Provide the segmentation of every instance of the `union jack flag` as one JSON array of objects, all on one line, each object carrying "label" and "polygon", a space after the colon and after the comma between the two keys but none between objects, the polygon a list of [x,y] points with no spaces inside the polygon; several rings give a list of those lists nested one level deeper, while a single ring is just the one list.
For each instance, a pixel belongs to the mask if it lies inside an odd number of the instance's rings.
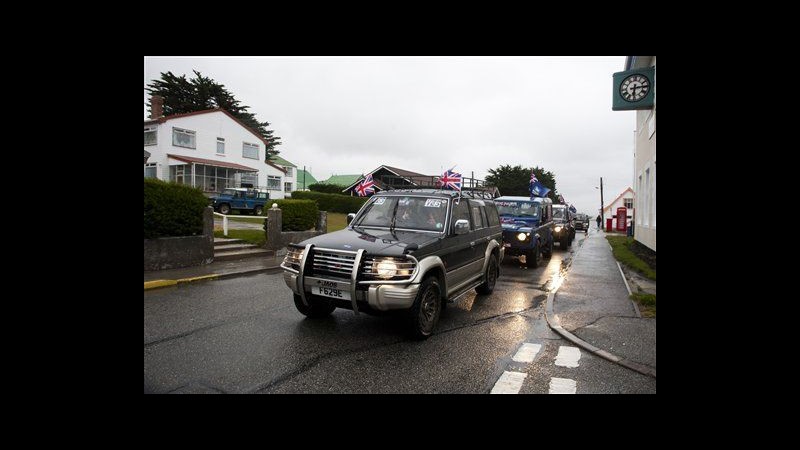
[{"label": "union jack flag", "polygon": [[459,191],[461,191],[462,185],[462,174],[453,172],[452,168],[442,174],[440,178],[440,182],[443,188],[447,188]]},{"label": "union jack flag", "polygon": [[373,178],[371,173],[365,177],[365,179],[355,187],[355,190],[359,196],[365,197],[369,194],[374,194],[375,189],[374,188],[374,183]]}]

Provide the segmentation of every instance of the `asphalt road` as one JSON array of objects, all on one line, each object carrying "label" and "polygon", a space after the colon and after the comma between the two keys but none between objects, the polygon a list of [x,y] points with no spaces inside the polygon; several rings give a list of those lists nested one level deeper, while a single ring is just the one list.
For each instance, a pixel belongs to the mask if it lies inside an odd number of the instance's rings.
[{"label": "asphalt road", "polygon": [[[393,317],[355,316],[351,310],[337,310],[326,319],[307,319],[296,310],[281,274],[267,274],[193,283],[144,292],[144,393],[490,393],[506,370],[527,373],[519,393],[548,393],[554,377],[575,380],[577,393],[655,392],[655,381],[582,351],[577,368],[554,365],[561,346],[572,346],[550,330],[543,316],[547,292],[560,278],[564,266],[583,237],[581,233],[569,251],[563,251],[557,246],[544,267],[529,269],[520,267],[515,258],[505,258],[494,294],[483,296],[470,292],[446,307],[434,336],[422,342],[407,340],[402,320]],[[542,346],[532,362],[513,361],[515,354],[524,342]]]}]

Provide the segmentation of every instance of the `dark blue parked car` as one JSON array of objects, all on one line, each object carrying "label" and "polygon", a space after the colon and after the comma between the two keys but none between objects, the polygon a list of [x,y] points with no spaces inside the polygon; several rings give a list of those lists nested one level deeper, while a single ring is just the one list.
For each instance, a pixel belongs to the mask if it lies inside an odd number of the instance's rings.
[{"label": "dark blue parked car", "polygon": [[229,214],[232,209],[251,212],[257,215],[261,215],[266,203],[269,199],[269,193],[252,189],[242,188],[226,188],[217,196],[211,197],[211,203],[214,210],[222,214]]},{"label": "dark blue parked car", "polygon": [[538,267],[541,261],[542,256],[549,258],[552,254],[553,248],[553,240],[552,201],[548,198],[536,198],[532,200],[528,197],[505,196],[494,199],[500,217],[503,234],[503,244],[506,255],[524,256],[525,264],[530,267]]}]

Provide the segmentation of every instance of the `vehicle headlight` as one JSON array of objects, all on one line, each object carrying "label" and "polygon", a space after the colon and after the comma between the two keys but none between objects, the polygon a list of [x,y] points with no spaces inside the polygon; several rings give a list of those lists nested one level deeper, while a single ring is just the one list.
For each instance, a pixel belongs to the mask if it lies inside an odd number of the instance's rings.
[{"label": "vehicle headlight", "polygon": [[284,265],[292,268],[296,270],[299,270],[300,265],[304,251],[304,249],[302,248],[289,247],[286,255],[284,259]]},{"label": "vehicle headlight", "polygon": [[378,276],[384,278],[389,278],[394,277],[397,273],[397,266],[395,262],[391,260],[382,260],[377,263],[376,267],[376,271]]},{"label": "vehicle headlight", "polygon": [[526,233],[524,233],[520,232],[517,236],[517,238],[519,241],[523,241],[525,240],[527,236]]},{"label": "vehicle headlight", "polygon": [[562,226],[556,226],[554,231],[557,233],[561,231],[562,230]]}]

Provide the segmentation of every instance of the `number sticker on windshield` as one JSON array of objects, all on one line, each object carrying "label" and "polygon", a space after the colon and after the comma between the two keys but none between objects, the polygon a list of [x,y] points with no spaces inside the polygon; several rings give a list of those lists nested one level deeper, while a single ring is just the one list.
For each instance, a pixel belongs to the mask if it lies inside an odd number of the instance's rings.
[{"label": "number sticker on windshield", "polygon": [[380,197],[382,198],[377,198],[374,202],[375,205],[381,205],[385,203],[386,199],[385,197]]},{"label": "number sticker on windshield", "polygon": [[442,206],[442,200],[436,199],[426,199],[425,205],[423,206],[427,207],[431,207],[438,208]]}]

